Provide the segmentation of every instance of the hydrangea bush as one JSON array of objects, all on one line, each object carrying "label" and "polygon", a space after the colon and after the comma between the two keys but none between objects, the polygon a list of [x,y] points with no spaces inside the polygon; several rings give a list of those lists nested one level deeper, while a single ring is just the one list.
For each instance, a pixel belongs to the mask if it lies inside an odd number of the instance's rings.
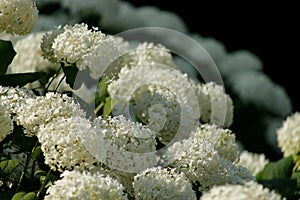
[{"label": "hydrangea bush", "polygon": [[[118,0],[90,0],[86,1],[54,0],[2,0],[0,4],[0,199],[192,199],[300,199],[300,113],[292,114],[290,101],[283,88],[271,81],[262,71],[262,63],[257,56],[247,51],[227,52],[223,44],[212,38],[204,38],[197,34],[191,34],[183,22],[176,14],[163,11],[151,6],[136,8],[127,2]],[[130,40],[127,33],[137,33],[140,29],[129,32],[124,31],[144,26],[163,27],[165,31],[175,30],[185,34],[187,40],[178,40],[173,33],[159,41],[148,40],[155,29],[143,29],[142,40]],[[274,150],[281,149],[282,157],[276,160],[269,159],[265,154],[248,150],[247,137],[251,143],[256,135],[252,130],[260,130],[262,141]],[[256,111],[259,124],[244,122]],[[174,51],[184,48],[185,60]],[[190,37],[197,44],[188,46]],[[217,71],[211,71],[212,62]],[[206,51],[199,53],[199,46]],[[196,66],[203,66],[200,71]],[[266,100],[272,98],[272,102]]]}]

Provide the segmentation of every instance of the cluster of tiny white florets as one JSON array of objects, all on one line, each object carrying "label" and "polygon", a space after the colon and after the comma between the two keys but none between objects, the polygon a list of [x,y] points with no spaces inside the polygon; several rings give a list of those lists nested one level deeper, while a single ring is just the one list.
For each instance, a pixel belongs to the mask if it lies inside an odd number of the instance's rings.
[{"label": "cluster of tiny white florets", "polygon": [[0,86],[0,100],[3,104],[9,108],[11,115],[13,115],[13,119],[15,119],[15,115],[19,115],[18,111],[21,106],[25,104],[26,99],[31,99],[35,97],[35,96],[32,91],[25,89],[21,88],[17,88],[7,87]]},{"label": "cluster of tiny white florets", "polygon": [[201,196],[200,200],[229,200],[227,199],[234,200],[281,200],[282,198],[280,195],[269,189],[264,187],[256,182],[252,181],[248,182],[243,185],[230,185],[216,186],[211,189],[207,192],[206,192]]},{"label": "cluster of tiny white florets", "polygon": [[233,118],[233,103],[229,95],[226,94],[223,87],[212,82],[208,82],[210,83],[202,84],[193,84],[197,94],[200,109],[201,115],[201,120],[206,123],[210,122],[216,124],[220,126],[228,127],[232,124]]},{"label": "cluster of tiny white florets", "polygon": [[44,125],[50,122],[54,119],[60,117],[68,118],[69,117],[76,116],[85,117],[85,112],[81,109],[79,104],[75,103],[74,99],[64,94],[64,95],[57,93],[47,93],[46,96],[38,96],[35,98],[26,98],[22,104],[20,104],[17,110],[17,122],[25,128],[24,132],[29,136],[34,135],[38,131],[40,126]]},{"label": "cluster of tiny white florets", "polygon": [[140,88],[135,92],[133,97],[130,102],[133,108],[134,117],[139,121],[146,124],[152,130],[156,132],[159,140],[164,144],[170,142],[179,129],[180,121],[180,105],[175,95],[165,88],[163,88],[153,85],[155,86],[144,87]]},{"label": "cluster of tiny white florets", "polygon": [[152,64],[156,65],[159,64],[165,67],[166,66],[171,67],[175,67],[172,56],[170,52],[167,48],[160,44],[149,43],[145,42],[140,44],[133,50],[127,53],[130,57],[130,62],[128,63],[130,67],[133,67],[148,64]]},{"label": "cluster of tiny white florets", "polygon": [[[108,86],[108,92],[113,99],[118,99],[125,107],[132,103],[136,104],[139,100],[142,105],[144,101],[149,102],[150,107],[144,108],[145,110],[152,109],[153,116],[149,116],[153,123],[157,123],[158,126],[166,122],[172,122],[174,126],[165,126],[160,136],[161,142],[168,142],[176,133],[187,132],[192,129],[193,125],[198,121],[200,116],[197,97],[186,74],[183,74],[178,70],[171,68],[167,68],[148,64],[150,65],[142,65],[131,68],[126,67],[122,68],[117,80],[112,81]],[[138,106],[135,110],[137,117],[143,116],[144,112]],[[142,91],[146,92],[144,96],[138,95]],[[157,131],[157,126],[151,126],[155,129],[152,131]],[[165,111],[161,108],[165,107]],[[146,94],[148,90],[150,93]],[[167,136],[163,134],[168,133]],[[147,96],[148,100],[145,99]],[[129,85],[132,87],[127,87]],[[157,103],[156,105],[152,103]],[[180,126],[178,130],[178,125]]]},{"label": "cluster of tiny white florets", "polygon": [[[171,163],[170,165],[182,171],[186,174],[190,181],[199,184],[199,191],[204,191],[209,189],[214,185],[222,185],[227,183],[234,184],[241,184],[245,182],[250,180],[254,180],[254,178],[246,168],[234,165],[232,161],[226,159],[226,156],[222,158],[223,153],[218,150],[232,151],[228,159],[234,159],[235,155],[236,146],[230,147],[224,147],[218,146],[222,144],[232,146],[231,138],[228,143],[226,137],[223,136],[226,134],[230,134],[224,130],[223,134],[219,133],[213,133],[217,130],[211,131],[215,128],[210,129],[202,129],[203,131],[208,130],[206,134],[217,134],[216,138],[220,138],[220,142],[218,145],[218,140],[211,142],[210,139],[204,140],[199,137],[193,137],[192,134],[189,138],[184,140],[180,142],[176,142],[168,148],[166,155],[167,161]],[[214,136],[208,136],[208,137],[214,138]]]},{"label": "cluster of tiny white florets", "polygon": [[6,33],[13,34],[24,35],[30,32],[31,32],[35,25],[38,17],[38,11],[36,5],[30,0],[1,0],[0,3],[0,32],[1,32],[5,31]]},{"label": "cluster of tiny white florets", "polygon": [[48,188],[47,193],[44,200],[54,200],[63,199],[70,200],[68,199],[79,200],[83,199],[98,200],[106,200],[110,199],[117,200],[128,200],[127,196],[124,192],[123,186],[116,180],[110,177],[111,176],[104,175],[98,172],[97,173],[79,172],[75,170],[71,171],[66,171],[61,174],[62,179],[57,181],[53,185]]},{"label": "cluster of tiny white florets", "polygon": [[284,154],[285,157],[292,155],[294,155],[300,152],[300,113],[297,112],[287,118],[280,129],[277,130],[277,136],[278,144]]},{"label": "cluster of tiny white florets", "polygon": [[50,122],[40,127],[40,129],[37,134],[38,139],[41,144],[41,148],[44,154],[45,158],[45,163],[49,165],[51,169],[60,171],[76,169],[80,171],[89,170],[93,169],[97,165],[98,161],[92,156],[82,143],[81,138],[82,135],[88,135],[95,131],[90,121],[84,118],[77,116],[65,118],[63,117],[58,117],[54,119]]},{"label": "cluster of tiny white florets", "polygon": [[156,168],[150,168],[135,176],[133,184],[135,198],[138,200],[150,200],[154,199],[175,200],[183,200],[181,199],[190,200],[196,200],[196,195],[192,188],[192,185],[184,173],[178,173],[175,169],[167,168],[162,168],[158,167]]},{"label": "cluster of tiny white florets", "polygon": [[10,111],[7,106],[2,103],[0,98],[0,128],[1,126],[0,133],[0,142],[8,135],[12,132],[13,128],[13,124],[10,115]]},{"label": "cluster of tiny white florets", "polygon": [[252,153],[247,151],[243,151],[240,156],[239,160],[236,165],[237,165],[245,167],[250,171],[253,176],[256,176],[265,166],[269,161],[265,156],[264,154],[260,154]]},{"label": "cluster of tiny white florets", "polygon": [[111,37],[107,36],[100,31],[96,28],[89,30],[87,24],[76,24],[73,26],[66,25],[63,27],[59,27],[51,33],[46,34],[43,38],[43,41],[41,45],[45,58],[46,58],[53,62],[64,62],[72,64],[76,64],[79,70],[90,69],[90,75],[94,78],[98,78],[102,75],[105,70],[114,60],[120,56],[119,50],[115,42],[116,40]]},{"label": "cluster of tiny white florets", "polygon": [[23,38],[18,40],[14,46],[14,48],[17,53],[12,62],[9,68],[12,73],[16,73],[37,72],[47,72],[51,69],[56,70],[58,67],[54,64],[50,62],[42,57],[42,51],[40,46],[42,37],[45,33],[43,32],[37,32],[39,33],[34,33],[30,34]]},{"label": "cluster of tiny white florets", "polygon": [[204,124],[197,128],[197,130],[191,133],[190,137],[194,138],[196,140],[200,143],[203,143],[208,142],[212,143],[220,156],[232,162],[236,161],[237,160],[239,156],[239,152],[238,147],[235,141],[235,134],[233,134],[231,130],[227,129],[224,129],[220,128],[213,124],[212,125],[206,124]]},{"label": "cluster of tiny white florets", "polygon": [[98,154],[103,154],[103,152],[95,152],[96,154],[94,156],[107,165],[111,168],[126,172],[130,172],[132,173],[141,171],[156,164],[156,159],[155,152],[156,148],[155,133],[141,124],[133,122],[123,116],[116,116],[116,117],[105,119],[99,117],[95,119],[94,123],[96,130],[106,130],[98,133],[98,137],[104,138],[104,144],[102,144],[106,146],[106,153],[105,157],[97,155]]}]

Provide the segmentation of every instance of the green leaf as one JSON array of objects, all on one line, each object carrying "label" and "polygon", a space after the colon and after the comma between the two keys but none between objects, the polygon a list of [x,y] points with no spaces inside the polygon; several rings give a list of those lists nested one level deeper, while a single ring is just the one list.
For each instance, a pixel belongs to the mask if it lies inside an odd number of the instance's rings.
[{"label": "green leaf", "polygon": [[118,103],[118,100],[114,99],[111,99],[109,96],[106,100],[106,101],[103,108],[103,117],[106,118],[109,116],[112,111],[113,107]]},{"label": "green leaf", "polygon": [[6,72],[8,67],[12,61],[14,57],[16,54],[15,49],[14,51],[13,46],[11,42],[9,41],[0,40],[0,75],[4,75]]},{"label": "green leaf", "polygon": [[74,86],[75,81],[79,70],[76,66],[72,65],[69,65],[65,67],[63,65],[63,71],[66,76],[66,83],[69,84],[72,89],[75,89]]},{"label": "green leaf", "polygon": [[42,154],[41,146],[39,146],[35,148],[31,155],[32,158],[35,159]]},{"label": "green leaf", "polygon": [[289,199],[299,199],[299,195],[297,193],[297,181],[289,178],[277,178],[279,179],[268,180],[264,180],[258,181],[258,182],[266,187],[271,188],[269,189],[275,190],[280,194],[285,197]]},{"label": "green leaf", "polygon": [[12,74],[0,75],[0,85],[5,86],[17,87],[17,86],[21,87],[27,84],[27,83],[31,83],[38,80],[39,79],[45,75],[45,73],[41,72],[35,72],[33,73],[24,73]]},{"label": "green leaf", "polygon": [[289,157],[283,158],[276,162],[271,162],[266,165],[262,171],[258,173],[256,177],[258,181],[259,180],[270,180],[278,178],[289,178],[291,177],[294,164],[292,155],[291,157],[290,155]]},{"label": "green leaf", "polygon": [[293,179],[297,181],[297,186],[300,191],[300,172],[294,172],[291,177]]},{"label": "green leaf", "polygon": [[104,99],[108,96],[107,87],[107,81],[109,81],[105,78],[104,78],[99,82],[98,86],[99,90],[99,93],[98,98],[103,99]]},{"label": "green leaf", "polygon": [[0,178],[3,177],[4,177],[12,173],[14,169],[18,166],[19,162],[17,161],[19,160],[11,159],[8,157],[4,155],[0,155]]},{"label": "green leaf", "polygon": [[13,197],[12,200],[37,200],[37,197],[35,193],[33,192],[26,193],[24,192],[18,192],[20,193],[16,193]]}]

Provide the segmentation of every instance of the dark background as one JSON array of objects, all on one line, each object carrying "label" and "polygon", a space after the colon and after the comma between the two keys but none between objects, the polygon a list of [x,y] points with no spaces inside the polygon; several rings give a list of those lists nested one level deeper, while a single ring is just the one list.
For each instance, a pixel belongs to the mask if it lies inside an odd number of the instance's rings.
[{"label": "dark background", "polygon": [[[257,55],[262,61],[264,65],[264,71],[272,80],[286,89],[287,93],[291,98],[293,106],[293,112],[300,111],[300,95],[298,95],[300,82],[297,70],[299,66],[298,60],[300,51],[297,47],[299,44],[299,31],[296,33],[296,29],[300,24],[299,7],[290,3],[286,2],[264,4],[255,2],[248,3],[244,1],[238,4],[221,4],[215,1],[169,1],[147,0],[128,0],[136,6],[152,5],[164,10],[175,12],[183,19],[188,27],[190,32],[196,32],[203,36],[207,36],[213,37],[223,43],[229,52],[236,50],[246,49]],[[199,6],[195,4],[198,2]]]}]

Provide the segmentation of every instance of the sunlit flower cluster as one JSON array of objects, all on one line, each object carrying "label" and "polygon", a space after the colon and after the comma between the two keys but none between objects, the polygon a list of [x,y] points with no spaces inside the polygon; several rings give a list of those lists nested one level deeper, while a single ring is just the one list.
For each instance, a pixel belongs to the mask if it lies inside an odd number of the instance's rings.
[{"label": "sunlit flower cluster", "polygon": [[45,196],[45,200],[70,199],[78,200],[82,199],[101,200],[106,200],[110,199],[119,200],[124,200],[128,199],[126,195],[123,190],[123,186],[120,183],[109,176],[106,176],[98,172],[96,173],[81,172],[74,170],[72,171],[66,171],[61,174],[62,179],[55,182],[55,184],[50,187],[47,191],[47,195]]},{"label": "sunlit flower cluster", "polygon": [[216,186],[207,192],[204,193],[200,199],[201,200],[229,200],[227,199],[236,200],[281,200],[282,198],[280,195],[275,193],[275,192],[263,187],[263,186],[255,182],[249,182],[243,185],[232,185]]},{"label": "sunlit flower cluster", "polygon": [[11,120],[10,116],[10,112],[8,108],[0,101],[0,128],[1,126],[0,133],[0,142],[8,135],[12,132],[13,128],[12,120]]},{"label": "sunlit flower cluster", "polygon": [[163,168],[157,167],[159,168],[150,168],[135,176],[133,185],[134,189],[135,197],[138,200],[142,199],[145,200],[159,199],[170,200],[179,200],[183,199],[190,200],[195,200],[196,198],[195,192],[193,191],[192,186],[188,179],[183,172],[179,173],[174,169],[168,168]]},{"label": "sunlit flower cluster", "polygon": [[30,32],[31,32],[35,25],[38,17],[38,11],[36,5],[30,0],[1,0],[0,5],[0,32],[6,31],[4,32],[12,34],[24,35]]},{"label": "sunlit flower cluster", "polygon": [[237,165],[243,166],[247,168],[251,173],[254,176],[256,176],[265,166],[269,161],[268,160],[265,156],[264,154],[260,154],[252,153],[247,151],[243,151],[241,154],[237,163]]}]

